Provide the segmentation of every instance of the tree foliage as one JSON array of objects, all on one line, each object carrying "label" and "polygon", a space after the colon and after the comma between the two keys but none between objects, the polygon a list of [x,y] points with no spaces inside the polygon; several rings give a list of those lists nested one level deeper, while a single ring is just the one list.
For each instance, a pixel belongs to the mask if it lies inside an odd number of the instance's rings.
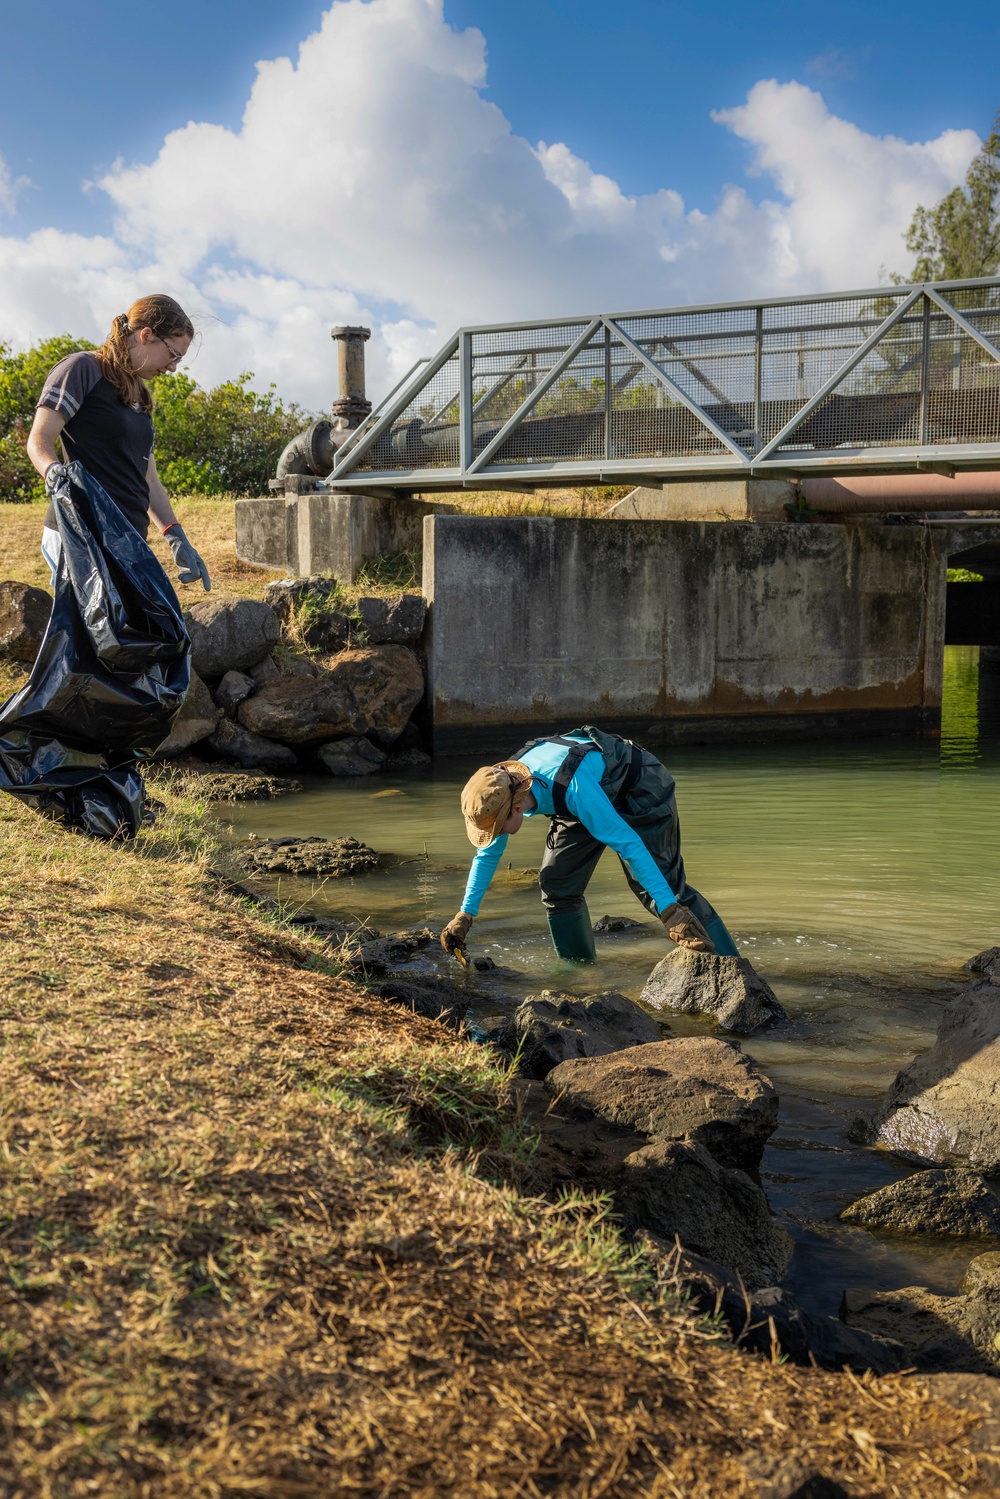
[{"label": "tree foliage", "polygon": [[[264,394],[251,388],[252,374],[246,373],[206,391],[186,374],[166,374],[153,381],[156,466],[168,490],[175,493],[252,494],[264,493],[285,443],[313,418],[293,403],[285,404],[278,397],[272,384]],[[27,458],[26,443],[38,397],[50,368],[70,353],[95,347],[87,341],[66,335],[45,340],[23,353],[12,353],[7,345],[0,343],[0,502],[26,502],[42,496],[44,486]]]},{"label": "tree foliage", "polygon": [[65,334],[43,341],[22,353],[12,353],[8,345],[0,343],[0,500],[7,502],[27,502],[45,493],[42,482],[27,457],[26,444],[37,400],[49,370],[69,353],[94,348],[92,343]]},{"label": "tree foliage", "polygon": [[995,275],[1000,267],[1000,115],[999,111],[993,128],[969,167],[964,186],[955,188],[933,208],[917,206],[906,237],[906,248],[916,257],[910,280],[914,282],[957,280]]}]

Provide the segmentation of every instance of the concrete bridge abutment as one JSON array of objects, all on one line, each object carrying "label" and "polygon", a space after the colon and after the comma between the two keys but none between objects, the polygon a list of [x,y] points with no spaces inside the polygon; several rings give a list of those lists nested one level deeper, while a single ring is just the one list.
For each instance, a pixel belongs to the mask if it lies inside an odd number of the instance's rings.
[{"label": "concrete bridge abutment", "polygon": [[828,524],[764,525],[746,521],[622,520],[433,516],[424,521],[424,591],[430,603],[428,642],[429,704],[436,752],[510,753],[527,737],[587,722],[628,733],[649,744],[933,732],[940,724],[947,553],[947,536],[921,527]]}]

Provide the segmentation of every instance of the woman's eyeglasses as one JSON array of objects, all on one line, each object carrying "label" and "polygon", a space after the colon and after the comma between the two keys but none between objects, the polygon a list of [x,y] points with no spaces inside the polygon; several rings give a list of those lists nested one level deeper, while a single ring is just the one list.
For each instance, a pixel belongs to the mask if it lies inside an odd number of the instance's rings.
[{"label": "woman's eyeglasses", "polygon": [[185,354],[175,351],[167,339],[160,335],[155,335],[159,341],[163,343],[171,357],[170,364],[178,364],[183,358]]}]

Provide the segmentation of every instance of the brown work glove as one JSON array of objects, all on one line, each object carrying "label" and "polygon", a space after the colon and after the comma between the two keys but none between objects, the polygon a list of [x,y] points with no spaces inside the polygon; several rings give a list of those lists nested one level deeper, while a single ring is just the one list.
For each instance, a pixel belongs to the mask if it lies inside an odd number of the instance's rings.
[{"label": "brown work glove", "polygon": [[442,930],[440,937],[441,946],[448,955],[453,955],[457,949],[465,947],[467,936],[473,922],[473,917],[461,910]]},{"label": "brown work glove", "polygon": [[683,905],[675,902],[660,914],[660,919],[663,923],[671,940],[681,947],[694,951],[703,952],[711,954],[715,953],[715,948],[707,932],[695,915]]}]

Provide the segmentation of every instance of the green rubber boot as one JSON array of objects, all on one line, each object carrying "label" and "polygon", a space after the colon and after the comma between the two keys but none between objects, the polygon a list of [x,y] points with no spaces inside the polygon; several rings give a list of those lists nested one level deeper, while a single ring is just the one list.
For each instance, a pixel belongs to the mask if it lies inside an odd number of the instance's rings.
[{"label": "green rubber boot", "polygon": [[716,916],[710,921],[705,924],[705,928],[715,947],[716,955],[739,956],[738,950],[721,917]]},{"label": "green rubber boot", "polygon": [[596,948],[587,906],[583,904],[579,909],[549,913],[547,919],[553,945],[558,956],[566,960],[577,962],[593,962],[596,958]]}]

